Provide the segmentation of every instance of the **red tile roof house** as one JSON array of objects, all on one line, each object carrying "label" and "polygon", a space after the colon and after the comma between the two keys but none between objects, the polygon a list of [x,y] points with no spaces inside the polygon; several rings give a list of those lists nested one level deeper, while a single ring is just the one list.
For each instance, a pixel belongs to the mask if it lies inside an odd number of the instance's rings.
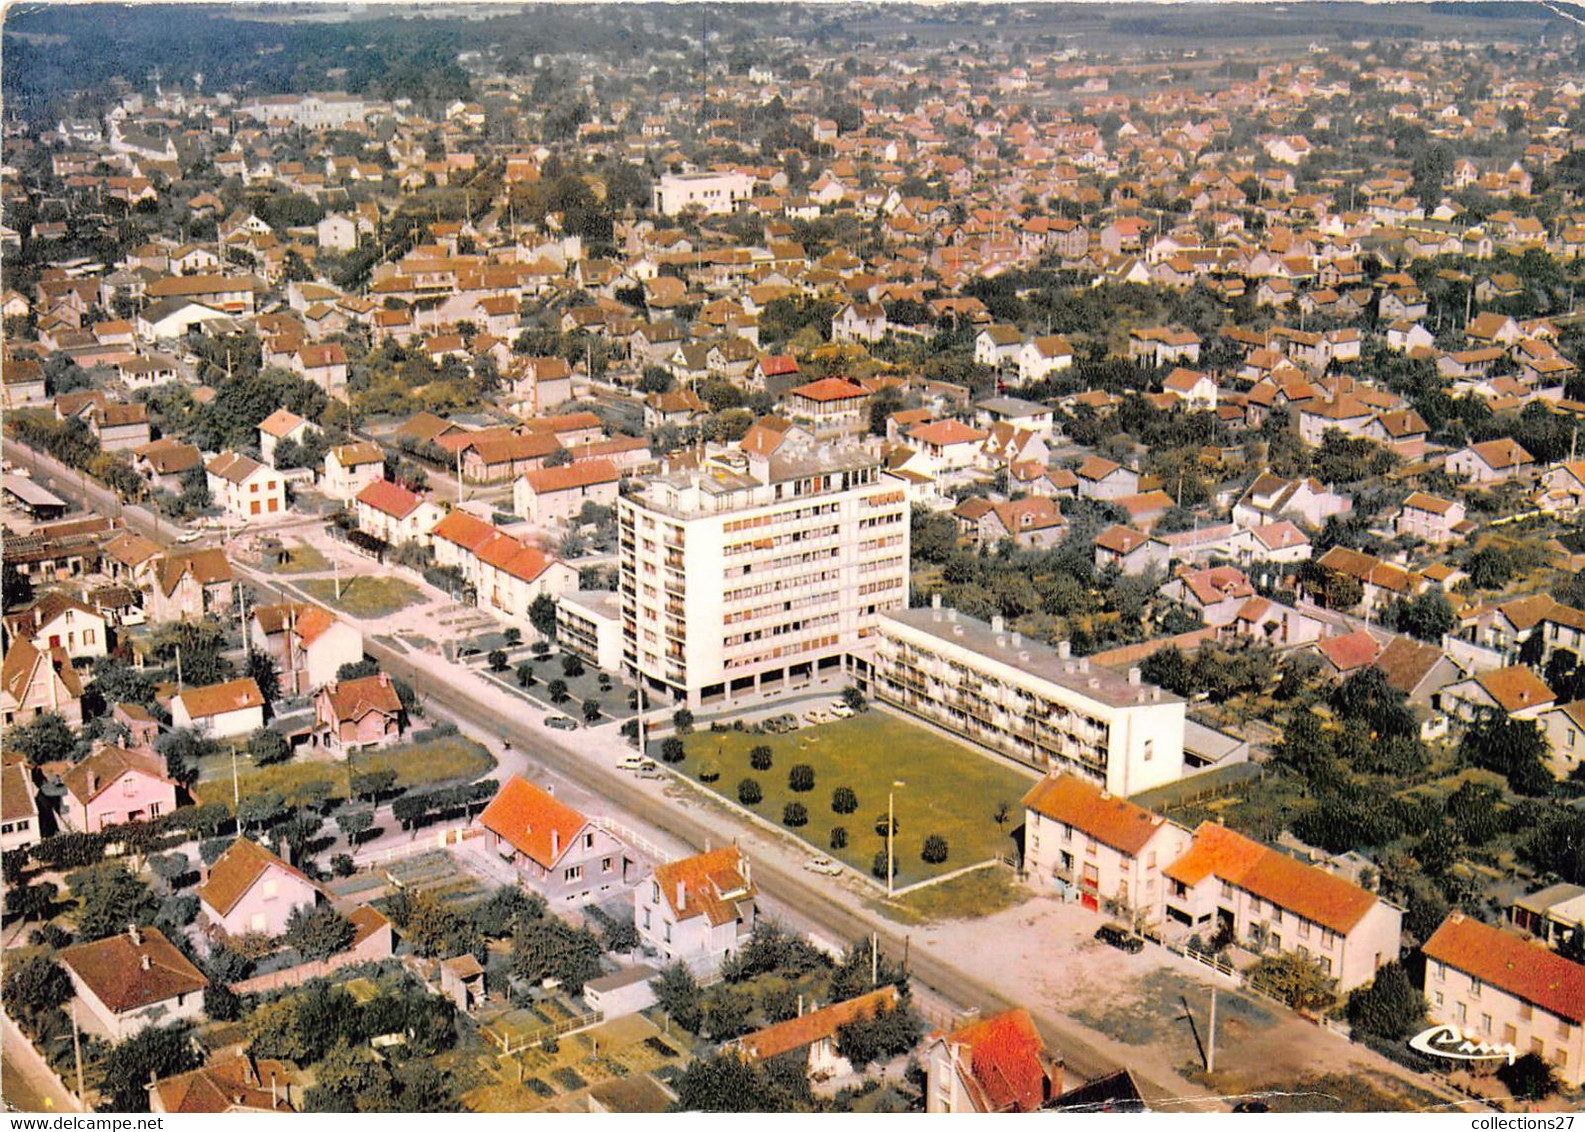
[{"label": "red tile roof house", "polygon": [[977,1021],[952,1033],[938,1033],[927,1039],[927,1113],[977,1113],[1034,1112],[1062,1092],[1063,1065],[1051,1056],[1026,1009],[1017,1008]]},{"label": "red tile roof house", "polygon": [[1297,953],[1317,961],[1343,994],[1371,980],[1382,964],[1398,959],[1403,910],[1355,884],[1208,821],[1195,830],[1190,849],[1164,869],[1166,922],[1207,937],[1226,925],[1236,940],[1256,953]]},{"label": "red tile roof house", "polygon": [[1162,895],[1161,868],[1181,856],[1191,843],[1189,830],[1072,775],[1058,774],[1043,778],[1024,798],[1026,872],[1040,884],[1051,879],[1077,888],[1082,905],[1096,911],[1106,902],[1113,901],[1132,911],[1140,926],[1160,918]]},{"label": "red tile roof house", "polygon": [[698,973],[713,972],[754,932],[758,917],[757,892],[749,862],[739,849],[730,845],[656,867],[649,879],[634,888],[635,920],[642,943],[669,962],[683,960]]},{"label": "red tile roof house", "polygon": [[1423,946],[1426,958],[1424,992],[1431,1021],[1456,1027],[1471,1040],[1508,1046],[1519,1054],[1536,1053],[1550,1063],[1563,1084],[1576,1089],[1585,1083],[1585,966],[1520,937],[1454,911]]},{"label": "red tile roof house", "polygon": [[62,777],[66,792],[61,801],[59,816],[62,825],[77,832],[96,832],[108,826],[143,821],[173,812],[177,807],[177,783],[166,775],[164,759],[148,750],[129,750],[115,746],[103,746],[67,771]]},{"label": "red tile roof house", "polygon": [[896,986],[888,985],[858,997],[811,1011],[738,1038],[726,1048],[738,1050],[744,1058],[752,1062],[761,1062],[798,1050],[807,1050],[807,1072],[812,1079],[846,1078],[853,1074],[852,1064],[836,1051],[836,1034],[839,1028],[857,1019],[874,1017],[883,1011],[897,1008],[899,998]]},{"label": "red tile roof house", "polygon": [[388,746],[400,740],[405,722],[405,713],[388,674],[382,672],[365,677],[343,681],[332,680],[319,689],[314,699],[317,726],[322,729],[324,748],[335,753]]},{"label": "red tile roof house", "polygon": [[1166,544],[1143,532],[1119,524],[1106,528],[1094,540],[1094,566],[1101,571],[1115,564],[1125,575],[1140,575],[1152,570],[1165,570],[1171,554]]},{"label": "red tile roof house", "polygon": [[125,933],[65,948],[56,956],[72,982],[77,1001],[86,1009],[77,1015],[84,1028],[118,1042],[134,1036],[151,1025],[202,1018],[203,992],[209,981],[161,932],[153,928],[131,928]]},{"label": "red tile roof house", "polygon": [[862,431],[866,427],[870,390],[846,377],[828,377],[793,388],[785,395],[786,414],[799,424],[807,424],[817,436],[824,436]]},{"label": "red tile roof house", "polygon": [[421,546],[429,545],[431,532],[445,515],[438,504],[387,480],[381,479],[369,484],[360,491],[353,502],[360,530],[393,546],[411,542]]},{"label": "red tile roof house", "polygon": [[1556,697],[1547,684],[1528,666],[1518,664],[1478,673],[1469,678],[1449,684],[1442,690],[1441,703],[1452,716],[1467,723],[1475,721],[1485,709],[1495,709],[1516,720],[1534,720],[1556,705]]},{"label": "red tile roof house", "polygon": [[284,934],[291,912],[298,907],[312,908],[324,895],[313,881],[264,847],[246,838],[237,838],[215,862],[197,891],[201,911],[210,926],[235,939],[248,934],[262,934],[273,938]]},{"label": "red tile roof house", "polygon": [[1383,649],[1371,634],[1362,629],[1347,633],[1331,636],[1318,641],[1315,647],[1323,662],[1323,671],[1335,678],[1344,678],[1372,664]]},{"label": "red tile roof house", "polygon": [[172,726],[178,728],[195,728],[216,739],[249,735],[264,725],[265,700],[253,677],[244,677],[231,681],[187,690],[174,697],[171,704]]},{"label": "red tile roof house", "polygon": [[283,695],[302,695],[333,680],[342,665],[360,662],[364,654],[362,633],[321,607],[299,602],[284,602],[256,607],[248,635],[251,647],[267,653],[276,663]]},{"label": "red tile roof house", "polygon": [[621,474],[609,459],[579,461],[558,467],[537,469],[527,472],[514,483],[513,504],[515,513],[532,523],[543,526],[571,522],[587,502],[614,508],[618,499]]},{"label": "red tile roof house", "polygon": [[1463,477],[1473,484],[1483,484],[1503,482],[1528,473],[1535,467],[1533,457],[1520,445],[1508,437],[1470,445],[1448,456],[1444,467],[1450,476]]},{"label": "red tile roof house", "polygon": [[480,825],[487,831],[486,846],[513,866],[521,883],[544,897],[553,909],[605,898],[635,880],[637,865],[627,848],[616,837],[542,789],[516,776],[507,780],[480,818]]}]

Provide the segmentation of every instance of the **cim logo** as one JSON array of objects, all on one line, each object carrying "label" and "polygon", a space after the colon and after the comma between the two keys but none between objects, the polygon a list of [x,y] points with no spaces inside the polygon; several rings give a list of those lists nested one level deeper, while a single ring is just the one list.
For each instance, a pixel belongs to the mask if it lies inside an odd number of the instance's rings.
[{"label": "cim logo", "polygon": [[1443,1058],[1466,1061],[1505,1060],[1512,1066],[1517,1057],[1517,1050],[1510,1044],[1493,1044],[1468,1038],[1456,1026],[1444,1024],[1426,1029],[1409,1040],[1410,1047],[1420,1052]]}]

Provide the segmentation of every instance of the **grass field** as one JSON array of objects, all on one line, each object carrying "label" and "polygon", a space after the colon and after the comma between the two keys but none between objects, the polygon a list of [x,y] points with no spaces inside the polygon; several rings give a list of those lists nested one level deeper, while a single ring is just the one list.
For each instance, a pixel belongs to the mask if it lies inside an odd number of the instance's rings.
[{"label": "grass field", "polygon": [[355,617],[366,618],[385,617],[421,600],[421,591],[399,578],[368,575],[356,575],[340,580],[341,597],[337,600],[335,579],[309,579],[300,583],[302,589],[317,599],[334,608]]},{"label": "grass field", "polygon": [[287,560],[276,568],[275,572],[285,574],[300,574],[321,572],[330,569],[330,563],[318,549],[299,539],[283,542],[283,547],[287,554]]},{"label": "grass field", "polygon": [[[808,811],[808,824],[788,831],[869,876],[876,852],[886,849],[884,831],[888,791],[895,793],[897,885],[906,885],[988,859],[1013,848],[1011,835],[1020,824],[1018,803],[1033,781],[1012,767],[889,714],[873,710],[850,719],[800,729],[787,735],[758,735],[746,732],[698,732],[686,739],[687,756],[679,769],[698,781],[701,769],[716,763],[720,777],[704,786],[737,803],[739,781],[750,777],[759,783],[764,799],[749,809],[781,825],[785,803],[801,802]],[[950,850],[946,861],[932,865],[921,860],[922,841],[933,833],[946,838]],[[806,792],[791,791],[788,771],[798,763],[814,768],[815,788]],[[858,809],[849,815],[832,812],[832,794],[840,785],[850,787],[858,797]],[[762,772],[750,768],[749,750],[762,744],[772,748],[772,769]],[[846,848],[831,849],[831,830],[838,825],[848,831]],[[998,825],[993,816],[1000,801],[1013,808],[1007,823]]]},{"label": "grass field", "polygon": [[[925,921],[983,918],[1014,906],[1029,898],[1030,892],[1015,881],[1011,870],[1003,866],[987,866],[900,896],[895,903],[906,913]],[[890,907],[882,907],[883,914],[890,912]]]},{"label": "grass field", "polygon": [[[419,743],[353,756],[354,773],[365,774],[394,769],[399,785],[419,788],[446,781],[474,779],[490,771],[496,761],[482,745],[464,737],[453,735]],[[275,790],[291,804],[301,803],[318,783],[328,783],[330,798],[346,796],[348,771],[344,761],[294,761],[263,768],[254,767],[245,754],[238,753],[238,784],[242,797]],[[220,772],[200,780],[195,789],[201,801],[232,802],[233,793],[228,756]]]}]

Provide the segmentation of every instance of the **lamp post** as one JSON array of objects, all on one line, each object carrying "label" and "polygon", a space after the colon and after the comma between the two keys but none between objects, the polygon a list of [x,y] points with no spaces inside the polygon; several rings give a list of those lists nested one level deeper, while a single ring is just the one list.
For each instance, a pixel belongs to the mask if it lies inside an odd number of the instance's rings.
[{"label": "lamp post", "polygon": [[894,797],[895,789],[907,785],[903,781],[897,780],[892,783],[893,790],[888,792],[887,849],[887,889],[888,899],[894,895],[894,846],[895,836]]}]

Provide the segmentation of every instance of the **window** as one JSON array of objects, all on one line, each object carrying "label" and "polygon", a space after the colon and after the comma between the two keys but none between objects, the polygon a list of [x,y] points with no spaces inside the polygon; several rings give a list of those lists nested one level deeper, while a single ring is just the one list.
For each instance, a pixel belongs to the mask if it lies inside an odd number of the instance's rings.
[{"label": "window", "polygon": [[1220,890],[1222,898],[1227,899],[1231,899],[1233,894],[1232,885],[1227,881],[1223,879]]},{"label": "window", "polygon": [[1311,934],[1311,922],[1301,917],[1298,922],[1297,934],[1300,939],[1309,939]]},{"label": "window", "polygon": [[251,916],[249,923],[250,930],[256,932],[265,932],[267,921],[265,914],[261,913],[256,913]]},{"label": "window", "polygon": [[1458,1024],[1462,1025],[1467,1022],[1467,1005],[1461,1001],[1455,1004],[1455,1017]]},{"label": "window", "polygon": [[264,880],[263,887],[263,895],[265,899],[274,899],[278,894],[278,882],[274,877]]},{"label": "window", "polygon": [[669,920],[664,922],[664,930],[663,934],[665,942],[670,943],[672,940],[672,924]]},{"label": "window", "polygon": [[1493,1024],[1492,1016],[1488,1013],[1482,1013],[1480,1020],[1480,1030],[1481,1034],[1489,1036],[1492,1032]]},{"label": "window", "polygon": [[1439,981],[1446,981],[1447,969],[1444,963],[1436,962],[1434,969],[1435,978]]},{"label": "window", "polygon": [[1326,949],[1330,949],[1334,948],[1337,938],[1337,933],[1329,929],[1323,929],[1322,936],[1322,947]]},{"label": "window", "polygon": [[1153,739],[1146,738],[1144,742],[1143,749],[1143,761],[1151,761],[1153,758]]},{"label": "window", "polygon": [[1444,994],[1440,990],[1433,993],[1434,1004],[1439,1008],[1444,1005]]},{"label": "window", "polygon": [[1503,1042],[1509,1045],[1516,1045],[1518,1038],[1517,1029],[1515,1025],[1511,1024],[1505,1024],[1503,1032]]},{"label": "window", "polygon": [[581,865],[570,867],[564,870],[564,882],[570,883],[581,879],[583,871]]},{"label": "window", "polygon": [[658,904],[661,898],[660,889],[658,883],[652,881],[652,886],[651,903]]},{"label": "window", "polygon": [[1533,1007],[1529,1002],[1521,1001],[1519,1005],[1519,1016],[1521,1021],[1531,1021],[1533,1016]]},{"label": "window", "polygon": [[652,908],[646,906],[643,910],[643,926],[646,931],[651,930],[652,926]]},{"label": "window", "polygon": [[1324,975],[1330,976],[1332,972],[1332,960],[1328,957],[1321,957],[1319,960],[1320,967]]},{"label": "window", "polygon": [[1478,979],[1471,976],[1470,985],[1470,996],[1474,999],[1480,999],[1482,991],[1482,982]]},{"label": "window", "polygon": [[608,857],[602,859],[601,867],[602,872],[609,873],[612,869],[612,858]]}]

